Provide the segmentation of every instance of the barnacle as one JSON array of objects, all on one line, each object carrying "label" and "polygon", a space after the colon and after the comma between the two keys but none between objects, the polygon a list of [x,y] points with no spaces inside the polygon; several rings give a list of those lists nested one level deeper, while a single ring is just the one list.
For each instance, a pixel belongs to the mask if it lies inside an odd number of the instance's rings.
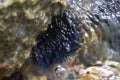
[{"label": "barnacle", "polygon": [[49,23],[47,30],[40,35],[38,36],[37,41],[37,45],[33,47],[31,54],[31,58],[33,62],[34,63],[38,65],[48,67],[52,64],[56,63],[60,63],[64,61],[67,57],[74,55],[76,53],[80,46],[79,42],[81,42],[80,36],[81,37],[79,32],[77,28],[77,24],[74,20],[69,17],[67,13],[63,13],[62,15],[57,16],[53,16],[51,21],[52,21],[50,25]]}]

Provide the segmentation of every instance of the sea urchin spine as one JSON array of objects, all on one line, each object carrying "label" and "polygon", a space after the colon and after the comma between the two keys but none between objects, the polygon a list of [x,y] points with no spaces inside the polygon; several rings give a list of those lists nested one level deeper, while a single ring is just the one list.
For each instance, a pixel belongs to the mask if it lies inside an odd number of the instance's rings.
[{"label": "sea urchin spine", "polygon": [[79,46],[80,38],[79,31],[77,29],[77,24],[74,20],[69,17],[67,13],[63,13],[62,15],[57,16],[53,16],[51,22],[51,24],[49,24],[47,30],[42,34],[38,36],[37,41],[37,45],[33,47],[31,54],[31,56],[32,62],[40,66],[48,67],[52,64],[60,63],[64,61],[65,61],[66,58],[75,54],[77,53],[75,52],[79,49],[80,45]]}]

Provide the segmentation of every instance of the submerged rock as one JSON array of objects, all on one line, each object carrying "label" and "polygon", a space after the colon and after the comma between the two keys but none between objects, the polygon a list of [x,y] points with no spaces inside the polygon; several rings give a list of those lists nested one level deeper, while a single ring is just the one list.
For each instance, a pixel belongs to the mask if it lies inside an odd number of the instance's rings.
[{"label": "submerged rock", "polygon": [[27,77],[26,77],[20,72],[15,72],[9,77],[5,77],[1,79],[3,80],[28,80]]},{"label": "submerged rock", "polygon": [[[93,65],[98,61],[104,61],[109,59],[117,61],[120,61],[120,26],[119,28],[120,22],[120,1],[118,0],[0,0],[0,80],[2,76],[6,76],[10,77],[11,74],[22,66],[23,72],[24,73],[30,74],[29,71],[34,70],[39,71],[39,68],[33,69],[33,65],[32,66],[29,70],[23,70],[28,68],[27,67],[23,65],[27,65],[36,64],[44,67],[45,66],[50,66],[51,64],[64,62],[66,58],[76,53],[77,50],[79,50],[79,54],[77,54],[77,56],[73,64],[77,63],[78,64],[83,63],[87,66]],[[28,61],[28,63],[25,62],[28,58],[32,58],[32,63]],[[49,71],[48,75],[52,75],[50,71]],[[86,78],[89,79],[90,77],[94,78],[92,76]],[[79,39],[80,37],[81,41],[79,43]],[[83,46],[81,46],[77,45],[79,44]],[[77,30],[77,28],[79,29],[81,30]],[[37,37],[37,41],[35,40]],[[35,72],[31,73],[31,74],[31,75]],[[37,74],[38,78],[39,74]],[[31,57],[30,55],[31,52]],[[73,78],[76,76],[72,77]],[[115,77],[110,77],[113,78]]]},{"label": "submerged rock", "polygon": [[75,72],[77,74],[75,75],[79,75],[73,79],[71,80],[119,80],[120,78],[120,63],[119,62],[111,61],[106,61],[103,65],[99,66],[92,66],[85,68],[86,67],[82,67],[82,65],[76,65],[72,67],[70,67],[68,72],[73,72],[71,73]]}]

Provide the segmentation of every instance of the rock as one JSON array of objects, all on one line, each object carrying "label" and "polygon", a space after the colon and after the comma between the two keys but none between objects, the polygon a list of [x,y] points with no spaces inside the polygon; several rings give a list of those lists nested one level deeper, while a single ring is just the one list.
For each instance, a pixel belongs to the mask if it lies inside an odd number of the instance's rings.
[{"label": "rock", "polygon": [[[66,1],[60,0],[23,0],[0,0],[0,69],[2,69],[2,72],[0,72],[0,76],[6,74],[4,75],[9,76],[13,72],[15,68],[20,68],[29,56],[32,46],[35,45],[36,41],[35,40],[37,35],[41,33],[42,31],[46,30],[47,25],[51,22],[51,16],[56,15],[63,11],[66,7],[67,5]],[[4,67],[4,71],[3,69]]]},{"label": "rock", "polygon": [[42,76],[42,78],[41,76],[39,80],[46,80],[48,79],[44,76]]},{"label": "rock", "polygon": [[91,67],[87,69],[87,73],[88,72],[92,74],[99,75],[97,76],[107,77],[115,73],[104,68],[98,67]]},{"label": "rock", "polygon": [[76,80],[99,80],[98,77],[97,77],[93,75],[87,75],[85,76],[84,76],[79,79]]},{"label": "rock", "polygon": [[5,77],[1,80],[27,80],[27,77],[25,76],[20,72],[16,72],[14,73],[9,77]]},{"label": "rock", "polygon": [[[91,66],[86,68],[82,67],[79,67],[82,65],[78,65],[75,67],[71,67],[68,72],[71,72],[71,68],[73,73],[74,72],[79,73],[79,78],[78,76],[77,80],[119,80],[120,78],[120,68],[119,70],[120,66],[119,68],[117,67],[110,66],[113,65],[120,64],[119,62],[111,61],[107,61],[101,66]],[[112,63],[110,64],[112,65],[108,65],[108,62],[109,64]]]},{"label": "rock", "polygon": [[[82,29],[81,33],[80,31],[83,41],[82,46],[80,49],[79,53],[76,58],[78,58],[76,60],[78,65],[72,69],[73,73],[71,71],[69,72],[68,73],[69,78],[80,79],[99,79],[97,78],[104,80],[108,79],[109,80],[120,80],[120,63],[119,65],[120,57],[120,42],[119,44],[120,36],[120,27],[119,29],[120,21],[120,14],[119,16],[120,10],[120,1],[118,0],[0,0],[0,79],[5,76],[8,77],[12,76],[12,75],[16,70],[17,69],[21,71],[22,70],[24,75],[26,75],[31,78],[31,76],[33,76],[33,80],[36,79],[36,80],[41,78],[38,77],[44,76],[40,74],[45,74],[46,78],[49,79],[53,79],[57,80],[53,72],[49,71],[50,70],[44,71],[44,70],[40,72],[41,69],[36,67],[30,63],[29,64],[30,68],[25,66],[24,68],[24,65],[28,64],[27,61],[30,56],[31,49],[36,43],[36,36],[37,36],[46,30],[49,23],[50,24],[51,22],[51,17],[54,16],[58,15],[64,11],[68,11],[70,16],[70,17],[75,18],[78,23],[78,27]],[[109,59],[114,60],[119,62],[116,63],[112,62],[90,67],[92,65],[98,61],[104,62]],[[84,68],[80,66],[80,62],[85,64],[87,68],[84,67]],[[66,48],[67,52],[69,52],[69,45],[67,45]],[[78,76],[74,76],[77,75],[78,73]],[[76,67],[79,66],[78,68]],[[36,70],[36,75],[35,73]]]}]

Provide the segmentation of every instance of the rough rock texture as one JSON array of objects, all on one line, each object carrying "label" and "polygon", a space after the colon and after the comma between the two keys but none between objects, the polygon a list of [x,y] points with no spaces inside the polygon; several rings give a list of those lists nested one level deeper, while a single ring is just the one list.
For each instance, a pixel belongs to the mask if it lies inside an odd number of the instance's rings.
[{"label": "rough rock texture", "polygon": [[0,76],[5,73],[6,75],[10,73],[11,74],[14,69],[20,67],[25,61],[29,56],[31,49],[32,46],[36,43],[35,40],[37,35],[41,33],[39,32],[46,30],[47,25],[51,22],[51,16],[56,15],[60,13],[65,9],[67,4],[66,1],[60,0],[0,0],[0,69],[2,69],[2,71],[0,71]]},{"label": "rough rock texture", "polygon": [[[68,75],[72,74],[73,78],[72,80],[120,80],[120,63],[118,62],[110,61],[106,61],[106,62],[101,65],[102,66],[96,66],[98,65],[89,67],[86,68],[81,65],[77,65],[70,68],[69,69],[70,73],[69,71],[70,74]],[[69,76],[68,78],[70,78]]]},{"label": "rough rock texture", "polygon": [[[81,28],[81,31],[83,43],[81,45],[79,53],[75,59],[75,62],[73,59],[73,64],[79,64],[84,62],[85,66],[89,66],[94,65],[96,61],[104,61],[109,59],[117,61],[120,61],[120,26],[119,28],[120,22],[120,1],[118,0],[0,0],[0,80],[2,76],[8,76],[2,79],[9,79],[13,78],[18,79],[18,77],[23,77],[24,75],[29,79],[36,80],[49,78],[47,79],[52,80],[54,79],[57,80],[56,76],[54,75],[54,71],[49,70],[45,70],[41,71],[43,69],[31,64],[31,62],[27,62],[26,60],[31,52],[31,48],[35,45],[39,46],[40,44],[40,50],[44,52],[40,54],[37,55],[39,55],[38,59],[36,54],[35,57],[35,63],[42,65],[40,61],[43,63],[52,64],[50,63],[54,62],[53,55],[52,62],[48,61],[47,59],[41,58],[41,54],[42,56],[48,51],[53,51],[53,49],[46,48],[50,45],[51,45],[53,40],[52,41],[45,39],[47,43],[47,45],[44,41],[42,37],[38,38],[38,44],[37,45],[35,40],[37,35],[39,34],[43,36],[44,37],[43,33],[40,32],[45,31],[50,31],[48,25],[52,23],[51,18],[51,17],[61,15],[64,11],[68,11],[67,15],[76,20],[78,24],[77,28]],[[111,80],[118,79],[113,76],[111,78],[111,75],[116,74],[114,75],[120,76],[114,72],[116,71],[109,71],[109,69],[114,69],[110,66],[104,67],[104,65],[100,67],[93,67],[99,72],[95,74],[102,76],[102,78],[107,77],[98,73],[100,73],[107,74],[108,80],[110,76]],[[78,80],[77,74],[80,72],[69,73],[69,71],[67,75],[68,68],[67,66],[67,69],[63,68],[60,69],[60,74],[61,72],[63,78],[61,80],[71,79],[72,80],[77,78]],[[85,77],[78,77],[82,80],[93,78],[91,79],[95,80],[99,78],[100,77],[94,77],[97,75],[92,74],[91,69],[92,68],[87,68],[91,70],[89,71],[91,72],[85,73]],[[69,52],[69,46],[65,46],[58,44],[60,45],[55,44],[53,48],[59,47],[66,48]],[[58,27],[62,26],[63,27],[60,28],[65,29],[63,28],[69,25],[59,24],[61,22],[54,21],[57,25]],[[65,32],[59,31],[58,32],[62,33],[59,35],[58,33],[57,36],[61,38],[54,38],[57,40],[62,40],[61,35]],[[63,62],[62,61],[66,55],[62,54],[65,56],[60,57],[60,62]],[[72,34],[72,31],[66,31],[71,34]],[[61,49],[57,51],[65,52]],[[16,74],[16,70],[21,72]],[[51,59],[48,55],[47,57],[49,60]],[[53,27],[52,29],[51,27],[52,32],[51,33],[54,31]],[[102,70],[104,70],[109,73],[106,73]],[[41,45],[42,41],[45,43]],[[53,36],[50,33],[48,35]],[[55,41],[57,42],[55,43],[59,42],[61,41]],[[53,54],[53,53],[48,52],[48,53]],[[119,70],[117,70],[118,72],[119,74]],[[63,36],[67,37],[66,35]],[[63,42],[60,43],[64,43],[64,40]],[[17,78],[15,77],[18,76]],[[59,78],[61,77],[60,75]],[[56,29],[56,25],[55,28]]]}]

